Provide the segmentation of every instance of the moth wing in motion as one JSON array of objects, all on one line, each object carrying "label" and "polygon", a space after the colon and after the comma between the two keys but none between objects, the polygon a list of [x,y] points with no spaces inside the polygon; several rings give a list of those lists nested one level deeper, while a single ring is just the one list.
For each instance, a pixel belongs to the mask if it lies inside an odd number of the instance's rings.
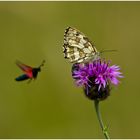
[{"label": "moth wing in motion", "polygon": [[16,64],[19,68],[25,72],[33,71],[32,70],[33,68],[17,60],[16,63]]},{"label": "moth wing in motion", "polygon": [[24,74],[22,75],[18,76],[20,77],[15,78],[16,81],[21,81],[26,80],[30,78],[28,75]]},{"label": "moth wing in motion", "polygon": [[32,71],[33,69],[33,68],[17,60],[16,63],[17,66],[25,73],[31,78],[33,75]]}]

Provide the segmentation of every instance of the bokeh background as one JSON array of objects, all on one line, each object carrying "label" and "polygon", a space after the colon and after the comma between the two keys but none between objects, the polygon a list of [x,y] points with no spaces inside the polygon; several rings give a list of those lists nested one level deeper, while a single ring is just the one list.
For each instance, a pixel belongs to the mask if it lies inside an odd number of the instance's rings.
[{"label": "bokeh background", "polygon": [[[76,87],[71,75],[71,65],[68,61],[64,59],[62,51],[64,29],[69,26],[75,27],[84,33],[95,43],[97,48],[99,51],[112,49],[119,50],[116,52],[103,53],[103,57],[112,61],[112,64],[116,64],[120,65],[125,78],[121,79],[121,84],[117,87],[113,87],[111,94],[108,99],[100,103],[103,120],[106,125],[109,125],[109,133],[111,138],[140,138],[140,53],[140,2],[0,2],[0,81],[0,138],[104,138],[99,125],[95,111],[93,102],[84,96],[82,88]],[[31,66],[39,66],[43,59],[45,59],[46,63],[38,77],[38,79],[27,85],[27,81],[21,82],[15,82],[15,77],[19,76],[23,72],[14,64],[17,59]]]}]

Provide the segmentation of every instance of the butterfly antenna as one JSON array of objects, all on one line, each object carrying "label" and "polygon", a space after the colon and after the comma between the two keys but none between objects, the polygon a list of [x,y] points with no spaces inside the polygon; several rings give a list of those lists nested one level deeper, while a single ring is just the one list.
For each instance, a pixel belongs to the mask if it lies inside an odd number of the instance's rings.
[{"label": "butterfly antenna", "polygon": [[109,52],[117,52],[117,50],[102,50],[104,51],[100,51],[100,53]]},{"label": "butterfly antenna", "polygon": [[40,66],[38,67],[41,67],[45,65],[43,64],[47,61],[43,60]]}]

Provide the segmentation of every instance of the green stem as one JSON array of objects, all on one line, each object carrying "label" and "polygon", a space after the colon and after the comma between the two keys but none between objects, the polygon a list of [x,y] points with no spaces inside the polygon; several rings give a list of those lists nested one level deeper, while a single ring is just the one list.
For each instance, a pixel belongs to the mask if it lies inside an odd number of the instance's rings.
[{"label": "green stem", "polygon": [[107,127],[104,126],[101,116],[99,108],[99,102],[100,101],[96,100],[93,102],[95,103],[95,107],[98,120],[99,120],[100,126],[104,135],[106,139],[110,139],[109,136],[109,135],[107,131]]}]

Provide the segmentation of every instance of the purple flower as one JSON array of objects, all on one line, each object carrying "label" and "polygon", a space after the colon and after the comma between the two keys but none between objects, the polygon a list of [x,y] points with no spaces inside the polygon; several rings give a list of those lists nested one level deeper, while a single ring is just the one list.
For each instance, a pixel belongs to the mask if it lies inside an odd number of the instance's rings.
[{"label": "purple flower", "polygon": [[74,70],[72,74],[73,78],[77,80],[76,81],[77,86],[88,85],[89,74],[88,73],[88,67],[84,67],[81,65],[75,64],[73,67]]},{"label": "purple flower", "polygon": [[98,60],[84,64],[74,64],[72,70],[72,75],[75,80],[77,85],[79,86],[83,86],[85,91],[86,95],[87,96],[92,99],[97,99],[97,98],[101,100],[102,99],[106,98],[109,94],[110,90],[110,83],[116,85],[118,85],[119,81],[118,78],[122,78],[123,77],[121,72],[120,71],[120,67],[115,65],[111,66],[108,65],[110,65],[110,61],[101,60]]}]

